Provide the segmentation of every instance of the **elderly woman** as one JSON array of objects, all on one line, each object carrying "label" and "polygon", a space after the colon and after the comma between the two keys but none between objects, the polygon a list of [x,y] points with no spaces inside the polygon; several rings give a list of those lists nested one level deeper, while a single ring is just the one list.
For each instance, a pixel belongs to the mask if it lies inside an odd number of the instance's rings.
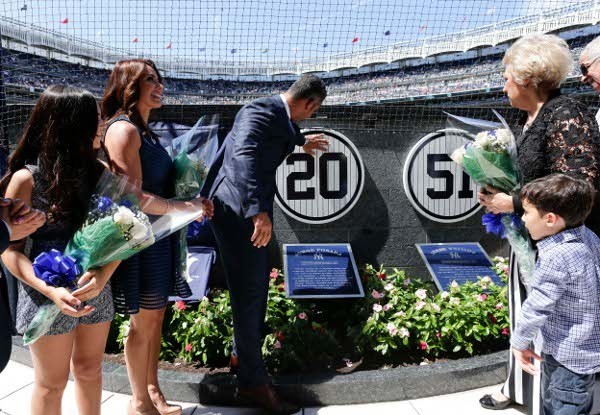
[{"label": "elderly woman", "polygon": [[[588,180],[597,188],[600,169],[600,134],[593,117],[581,103],[561,94],[559,87],[573,67],[573,59],[565,41],[554,35],[530,35],[520,39],[508,49],[503,60],[505,84],[504,91],[508,96],[511,106],[524,111],[516,136],[517,160],[522,184],[552,173],[564,173]],[[532,376],[522,371],[511,354],[509,361],[508,378],[502,389],[492,395],[485,395],[479,400],[482,406],[489,409],[503,409],[512,402],[528,405],[528,414],[541,413],[540,390],[540,375]],[[505,194],[488,188],[489,193],[480,192],[478,196],[481,204],[492,213],[513,212],[522,216],[523,210],[517,193]],[[515,325],[522,303],[528,294],[522,283],[514,254],[510,253],[509,300],[511,329]],[[599,226],[595,223],[586,224],[598,234]],[[597,214],[593,213],[589,218],[596,221]],[[536,344],[536,353],[541,352]]]}]

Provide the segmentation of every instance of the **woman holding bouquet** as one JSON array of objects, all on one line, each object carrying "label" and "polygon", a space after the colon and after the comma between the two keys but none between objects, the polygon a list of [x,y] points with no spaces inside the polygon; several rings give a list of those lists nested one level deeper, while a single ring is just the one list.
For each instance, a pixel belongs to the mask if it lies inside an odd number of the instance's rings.
[{"label": "woman holding bouquet", "polygon": [[118,262],[114,262],[86,273],[79,279],[79,285],[86,285],[70,294],[67,289],[52,287],[37,277],[31,260],[43,252],[52,249],[62,251],[85,218],[86,207],[104,167],[97,159],[97,149],[100,145],[100,119],[98,106],[92,94],[82,89],[62,86],[52,86],[43,92],[33,109],[17,147],[10,158],[8,170],[0,185],[6,197],[21,199],[35,208],[47,212],[48,221],[29,237],[32,242],[28,255],[25,249],[25,240],[11,245],[2,255],[2,260],[10,272],[20,280],[17,310],[17,331],[23,333],[40,307],[50,298],[61,312],[46,334],[30,346],[34,366],[35,380],[31,403],[31,414],[61,414],[61,399],[71,369],[75,382],[75,394],[80,414],[99,415],[101,404],[101,364],[111,321],[114,315],[111,291],[108,281]]},{"label": "woman holding bouquet", "polygon": [[[554,35],[530,35],[520,39],[508,49],[503,59],[505,84],[504,89],[512,106],[525,112],[516,133],[516,152],[521,185],[552,173],[563,173],[589,180],[598,191],[600,167],[600,134],[593,118],[581,103],[560,93],[560,85],[565,80],[573,65],[571,54],[565,41]],[[521,370],[511,353],[509,360],[509,376],[501,391],[481,398],[480,402],[483,407],[490,409],[504,409],[512,402],[527,405],[530,414],[541,413],[540,394],[540,375],[533,377]],[[524,213],[516,190],[513,194],[501,193],[494,189],[487,189],[490,193],[482,192],[478,194],[479,202],[491,213],[515,212],[519,217]],[[515,325],[521,306],[527,295],[514,255],[510,254],[509,299],[511,330]],[[585,223],[598,234],[598,214],[592,214],[589,218],[597,223]]]},{"label": "woman holding bouquet", "polygon": [[[131,315],[130,328],[125,346],[125,354],[129,378],[132,388],[133,398],[128,409],[130,414],[167,415],[181,414],[183,408],[167,404],[158,384],[158,363],[161,344],[161,333],[164,316],[169,294],[185,298],[192,294],[179,269],[179,237],[175,234],[159,241],[144,251],[121,263],[113,278],[113,293],[116,312]],[[134,59],[121,61],[116,64],[108,82],[102,104],[102,111],[107,123],[104,141],[106,156],[112,169],[140,182],[144,191],[157,195],[143,211],[149,214],[167,214],[175,209],[187,207],[183,202],[166,200],[175,196],[175,175],[171,158],[147,126],[151,110],[161,107],[163,90],[162,79],[154,63],[149,60]],[[192,203],[203,207],[208,216],[212,216],[212,203],[204,199],[197,199]]]}]

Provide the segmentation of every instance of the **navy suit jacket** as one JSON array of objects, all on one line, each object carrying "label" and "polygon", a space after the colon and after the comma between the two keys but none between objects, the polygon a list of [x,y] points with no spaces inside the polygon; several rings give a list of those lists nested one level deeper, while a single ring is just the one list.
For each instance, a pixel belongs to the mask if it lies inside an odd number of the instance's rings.
[{"label": "navy suit jacket", "polygon": [[237,114],[232,128],[218,152],[210,169],[203,188],[203,196],[210,198],[215,196],[241,216],[248,218],[265,211],[272,217],[276,185],[275,180],[276,170],[288,155],[294,151],[295,146],[305,145],[305,139],[298,126],[289,119],[282,99],[279,95],[255,100],[243,107]]},{"label": "navy suit jacket", "polygon": [[10,241],[10,237],[8,229],[6,224],[2,221],[0,221],[0,253],[2,253],[9,245]]}]

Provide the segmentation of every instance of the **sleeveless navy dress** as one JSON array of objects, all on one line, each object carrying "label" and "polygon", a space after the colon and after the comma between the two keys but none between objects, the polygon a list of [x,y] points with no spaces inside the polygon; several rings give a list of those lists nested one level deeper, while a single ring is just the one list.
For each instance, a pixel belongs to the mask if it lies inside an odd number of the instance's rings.
[{"label": "sleeveless navy dress", "polygon": [[[111,278],[115,311],[121,314],[136,314],[141,309],[159,309],[166,306],[169,294],[185,298],[191,296],[191,291],[188,284],[182,276],[179,267],[179,237],[177,232],[172,235],[159,241],[137,254],[121,263]],[[174,196],[174,168],[171,158],[167,152],[157,140],[146,134],[136,126],[141,137],[142,143],[139,152],[142,170],[142,190],[164,198],[170,198]],[[128,122],[134,125],[127,116],[121,115],[110,121],[106,130],[115,122],[120,121]]]}]

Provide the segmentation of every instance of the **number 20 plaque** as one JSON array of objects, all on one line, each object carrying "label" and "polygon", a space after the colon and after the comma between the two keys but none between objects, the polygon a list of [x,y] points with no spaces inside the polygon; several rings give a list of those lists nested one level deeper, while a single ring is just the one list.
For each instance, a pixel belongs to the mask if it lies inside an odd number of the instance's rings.
[{"label": "number 20 plaque", "polygon": [[358,200],[363,190],[365,177],[364,165],[357,149],[348,138],[336,131],[328,129],[312,129],[301,131],[306,135],[323,133],[329,141],[328,152],[318,151],[315,156],[307,155],[299,146],[295,149],[294,153],[290,154],[278,169],[276,175],[277,190],[276,195],[276,201],[283,211],[290,216],[302,222],[312,224],[323,224],[339,219],[352,209]]}]

